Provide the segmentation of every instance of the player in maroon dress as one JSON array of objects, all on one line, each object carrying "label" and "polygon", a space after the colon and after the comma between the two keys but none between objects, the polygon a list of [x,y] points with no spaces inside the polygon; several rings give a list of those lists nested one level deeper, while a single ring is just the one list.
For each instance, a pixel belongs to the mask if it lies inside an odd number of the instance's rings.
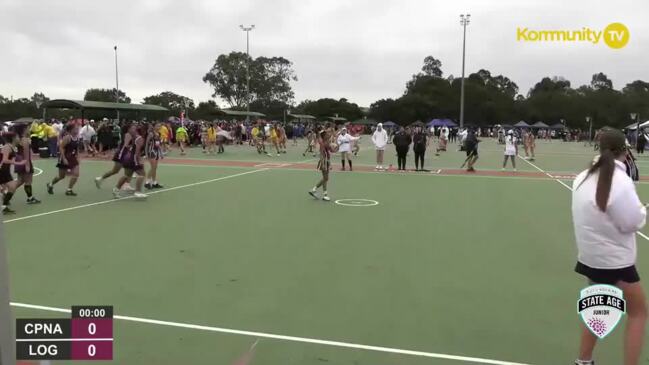
[{"label": "player in maroon dress", "polygon": [[[134,173],[137,174],[136,187],[134,194],[136,199],[146,199],[147,195],[142,192],[144,180],[146,175],[142,159],[145,149],[145,143],[146,127],[138,128],[136,124],[131,124],[128,128],[128,132],[127,133],[132,141],[129,145],[124,147],[121,156],[121,162],[124,169],[124,174],[118,181],[116,188],[118,192],[119,192],[124,184],[131,179]],[[114,196],[117,198],[121,197],[118,193]]]},{"label": "player in maroon dress", "polygon": [[26,124],[19,124],[14,127],[14,131],[19,139],[17,146],[17,151],[15,161],[18,162],[25,161],[25,164],[14,165],[14,171],[18,176],[16,189],[17,189],[24,185],[24,190],[27,196],[27,204],[37,204],[41,202],[33,196],[32,184],[34,173],[34,168],[32,160],[32,153],[31,146],[30,131]]},{"label": "player in maroon dress", "polygon": [[95,178],[94,180],[96,185],[98,189],[101,188],[102,181],[114,175],[118,174],[123,167],[121,162],[122,154],[126,148],[130,147],[131,138],[128,132],[128,126],[122,128],[121,133],[121,140],[113,156],[112,160],[114,163],[112,168],[101,176]]},{"label": "player in maroon dress", "polygon": [[17,183],[13,178],[11,174],[11,165],[15,166],[24,164],[24,161],[20,162],[15,162],[16,153],[16,149],[19,139],[15,133],[11,132],[4,134],[5,143],[0,150],[1,155],[0,166],[0,186],[4,192],[2,204],[2,212],[5,214],[11,214],[16,213],[9,206],[14,193],[17,187]]},{"label": "player in maroon dress", "polygon": [[53,188],[55,184],[62,180],[67,176],[69,177],[68,187],[65,193],[68,196],[76,196],[77,194],[72,190],[78,179],[79,175],[79,156],[78,152],[79,148],[79,126],[75,123],[68,123],[65,127],[59,142],[59,160],[57,164],[58,174],[51,182],[47,184],[47,191],[49,194],[53,194]]},{"label": "player in maroon dress", "polygon": [[319,131],[318,136],[318,142],[320,149],[320,158],[316,168],[322,173],[322,177],[309,193],[313,197],[316,199],[320,199],[317,193],[317,189],[321,187],[323,188],[323,195],[321,199],[325,201],[330,201],[327,192],[327,186],[329,178],[329,172],[331,167],[330,160],[332,149],[330,141],[331,137],[327,129]]}]

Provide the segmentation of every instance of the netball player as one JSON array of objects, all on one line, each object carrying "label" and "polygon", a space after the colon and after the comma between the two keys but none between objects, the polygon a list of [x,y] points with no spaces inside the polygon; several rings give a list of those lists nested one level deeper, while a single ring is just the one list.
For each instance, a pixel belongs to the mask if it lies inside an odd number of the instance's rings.
[{"label": "netball player", "polygon": [[2,147],[1,151],[2,157],[0,164],[0,185],[4,191],[2,207],[2,212],[5,214],[14,214],[15,212],[9,206],[12,198],[17,188],[17,181],[14,180],[11,174],[11,165],[17,166],[24,165],[27,161],[16,162],[15,159],[17,146],[19,142],[18,136],[15,133],[9,132],[4,134],[5,143]]},{"label": "netball player", "polygon": [[271,142],[275,148],[276,152],[277,152],[277,156],[280,156],[279,137],[280,139],[278,128],[276,124],[270,127],[270,138]]},{"label": "netball player", "polygon": [[26,124],[16,125],[14,131],[19,141],[17,145],[17,152],[15,160],[17,162],[24,161],[24,164],[14,164],[14,171],[18,177],[16,185],[16,189],[24,185],[24,190],[27,196],[27,204],[37,204],[41,202],[33,196],[32,183],[34,172],[34,167],[32,161],[31,138]]},{"label": "netball player", "polygon": [[[128,132],[128,125],[123,127],[121,132],[122,136],[120,139],[120,143],[114,153],[112,160],[114,163],[112,168],[101,176],[94,179],[96,185],[99,190],[103,181],[108,178],[119,173],[122,168],[122,154],[126,146],[126,148],[130,147],[132,140],[131,136]],[[158,129],[161,131],[166,131],[167,129],[163,126]],[[161,141],[164,140],[161,136]]]},{"label": "netball player", "polygon": [[187,143],[188,139],[188,133],[186,129],[185,129],[183,125],[182,125],[177,128],[176,133],[176,140],[180,149],[181,153],[181,155],[185,155],[186,154],[184,148],[185,143]]},{"label": "netball player", "polygon": [[217,130],[214,123],[211,123],[208,129],[207,130],[207,143],[208,147],[207,149],[209,154],[213,154],[215,153],[217,137]]},{"label": "netball player", "polygon": [[118,181],[116,188],[117,194],[114,194],[116,198],[120,197],[119,192],[124,184],[131,179],[134,173],[137,174],[136,187],[134,194],[136,199],[146,199],[147,195],[142,193],[142,189],[145,177],[145,170],[141,160],[142,153],[145,148],[145,141],[143,137],[143,133],[139,130],[135,124],[131,124],[128,129],[128,134],[130,134],[133,141],[128,148],[123,150],[122,157],[122,163],[124,170],[124,175]]},{"label": "netball player", "polygon": [[68,176],[69,180],[68,186],[65,193],[66,196],[76,196],[77,194],[72,190],[78,179],[79,175],[79,157],[78,152],[79,146],[79,142],[78,138],[79,134],[79,126],[75,123],[68,123],[65,127],[59,143],[59,160],[57,164],[58,174],[51,182],[47,184],[47,191],[50,195],[54,193],[54,185]]},{"label": "netball player", "polygon": [[318,188],[322,187],[323,191],[323,195],[321,199],[325,201],[330,201],[327,191],[327,186],[329,178],[331,151],[332,153],[331,147],[329,143],[330,137],[326,130],[322,130],[319,134],[318,142],[320,146],[320,158],[317,165],[317,169],[321,172],[322,176],[320,180],[313,188],[309,193],[312,197],[316,199],[320,199],[318,196],[317,191]]},{"label": "netball player", "polygon": [[[524,144],[525,148],[526,158],[531,161],[535,161],[535,137],[532,131],[528,131],[525,136]],[[529,156],[528,154],[528,149],[530,154]]]},{"label": "netball player", "polygon": [[278,134],[279,140],[279,145],[282,153],[286,154],[287,152],[287,145],[286,147],[287,138],[286,131],[283,125],[279,125],[278,128],[279,136]]},{"label": "netball player", "polygon": [[150,168],[147,174],[147,179],[145,184],[145,188],[150,189],[162,188],[164,187],[157,182],[157,169],[159,161],[163,159],[162,145],[158,125],[155,128],[150,125],[147,134],[145,147],[147,158],[150,164]]},{"label": "netball player", "polygon": [[159,128],[160,138],[161,136],[162,150],[165,155],[167,153],[169,149],[170,137],[170,130],[165,124],[161,124]]},{"label": "netball player", "polygon": [[202,150],[203,153],[207,153],[207,137],[208,139],[207,129],[208,129],[205,123],[201,123],[200,130],[200,138],[201,142]]},{"label": "netball player", "polygon": [[304,152],[303,151],[303,156],[306,156],[307,153],[312,153],[314,158],[316,155],[314,149],[316,141],[316,135],[314,131],[310,129],[308,129],[306,133],[307,146]]},{"label": "netball player", "polygon": [[503,165],[502,170],[505,171],[508,159],[511,159],[513,170],[517,172],[515,159],[517,154],[517,139],[514,135],[512,130],[509,130],[505,139],[505,145]]}]

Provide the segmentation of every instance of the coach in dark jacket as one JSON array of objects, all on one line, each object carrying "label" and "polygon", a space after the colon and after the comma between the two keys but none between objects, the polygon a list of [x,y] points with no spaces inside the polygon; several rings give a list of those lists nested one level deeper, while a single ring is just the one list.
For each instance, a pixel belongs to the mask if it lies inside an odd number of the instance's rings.
[{"label": "coach in dark jacket", "polygon": [[426,134],[421,127],[416,127],[415,132],[413,136],[413,150],[415,157],[415,161],[416,171],[424,171],[424,163],[425,153],[427,145],[427,138]]},{"label": "coach in dark jacket", "polygon": [[398,160],[398,170],[406,170],[406,157],[410,147],[412,140],[410,134],[405,131],[403,127],[400,127],[399,131],[394,135],[393,139],[393,143],[396,149]]}]

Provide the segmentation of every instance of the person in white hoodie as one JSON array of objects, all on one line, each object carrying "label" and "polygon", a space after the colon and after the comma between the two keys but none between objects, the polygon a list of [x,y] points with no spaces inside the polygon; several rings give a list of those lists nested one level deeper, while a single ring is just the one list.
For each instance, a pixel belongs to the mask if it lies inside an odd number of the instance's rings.
[{"label": "person in white hoodie", "polygon": [[378,123],[377,127],[372,136],[372,143],[374,144],[376,151],[376,159],[377,165],[375,169],[378,170],[383,170],[384,168],[383,164],[384,158],[384,154],[385,148],[388,142],[388,136],[387,132],[383,128],[382,123]]}]

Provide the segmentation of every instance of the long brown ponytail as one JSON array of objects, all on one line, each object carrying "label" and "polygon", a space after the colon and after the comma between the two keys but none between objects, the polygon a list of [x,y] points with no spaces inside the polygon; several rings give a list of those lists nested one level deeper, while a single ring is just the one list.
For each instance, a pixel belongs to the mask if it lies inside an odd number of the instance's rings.
[{"label": "long brown ponytail", "polygon": [[615,168],[615,160],[626,152],[626,139],[623,133],[614,129],[606,129],[601,131],[600,138],[600,154],[599,158],[589,169],[586,177],[582,182],[586,180],[592,174],[597,171],[599,172],[596,193],[596,204],[602,212],[605,212],[611,189],[612,181]]}]

